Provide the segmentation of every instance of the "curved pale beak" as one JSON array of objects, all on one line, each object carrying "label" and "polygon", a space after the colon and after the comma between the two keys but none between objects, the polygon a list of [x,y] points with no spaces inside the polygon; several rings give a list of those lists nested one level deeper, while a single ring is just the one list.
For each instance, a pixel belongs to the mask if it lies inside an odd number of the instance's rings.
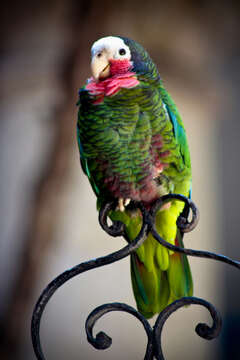
[{"label": "curved pale beak", "polygon": [[110,74],[110,66],[108,58],[106,54],[102,53],[100,57],[97,56],[97,53],[92,59],[91,66],[92,74],[95,80],[97,81],[101,79],[107,78]]}]

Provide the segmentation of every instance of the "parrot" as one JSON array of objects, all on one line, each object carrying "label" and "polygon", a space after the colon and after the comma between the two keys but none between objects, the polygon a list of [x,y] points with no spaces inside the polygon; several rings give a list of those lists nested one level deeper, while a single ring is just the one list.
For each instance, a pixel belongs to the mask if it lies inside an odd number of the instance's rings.
[{"label": "parrot", "polygon": [[[91,76],[79,91],[77,130],[77,136],[81,167],[88,179],[97,199],[97,210],[107,202],[115,201],[116,205],[108,216],[113,221],[121,221],[125,226],[125,230],[129,241],[133,241],[140,231],[142,224],[142,215],[140,210],[131,206],[131,202],[141,202],[147,210],[163,195],[174,193],[181,194],[190,198],[192,185],[191,164],[189,149],[182,119],[172,98],[165,88],[156,66],[146,50],[138,43],[130,38],[119,36],[105,36],[94,42],[91,49]],[[193,283],[190,266],[186,255],[169,250],[163,246],[149,233],[143,244],[130,255],[130,271],[133,292],[139,312],[147,319],[159,313],[168,305],[179,298],[193,295]],[[177,246],[183,247],[183,233],[177,228],[177,219],[184,210],[184,203],[174,199],[157,211],[155,225],[159,235],[166,241]]]}]

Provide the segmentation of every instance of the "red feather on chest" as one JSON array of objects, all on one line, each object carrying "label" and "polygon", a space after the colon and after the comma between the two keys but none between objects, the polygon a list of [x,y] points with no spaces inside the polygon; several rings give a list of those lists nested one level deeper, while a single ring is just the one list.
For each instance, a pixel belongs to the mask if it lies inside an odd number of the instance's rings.
[{"label": "red feather on chest", "polygon": [[88,81],[86,88],[90,94],[96,96],[96,100],[92,103],[97,105],[103,101],[105,96],[112,96],[116,94],[120,89],[125,88],[132,88],[138,85],[139,81],[137,78],[135,73],[130,71],[131,65],[131,61],[127,60],[110,60],[110,76],[104,80],[96,81],[92,76]]}]

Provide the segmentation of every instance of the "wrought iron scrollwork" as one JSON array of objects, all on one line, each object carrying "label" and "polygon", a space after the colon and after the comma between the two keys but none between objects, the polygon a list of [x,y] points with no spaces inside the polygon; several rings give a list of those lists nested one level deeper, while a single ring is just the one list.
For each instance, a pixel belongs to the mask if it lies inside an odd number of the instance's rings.
[{"label": "wrought iron scrollwork", "polygon": [[[112,223],[112,225],[108,225],[107,221],[109,212],[117,205],[113,202],[109,202],[102,207],[99,213],[99,222],[103,229],[111,236],[122,236],[127,240],[128,244],[122,249],[103,257],[84,262],[64,272],[55,278],[43,291],[36,304],[33,312],[31,330],[33,347],[38,360],[44,360],[45,358],[41,348],[40,337],[40,324],[42,315],[46,305],[57,289],[62,286],[65,282],[82,273],[114,262],[125,258],[138,248],[145,240],[149,232],[162,245],[173,251],[180,252],[190,256],[194,256],[213,259],[227,263],[240,269],[240,262],[235,261],[228,257],[210,252],[183,248],[170,244],[160,237],[155,228],[155,216],[157,212],[166,202],[173,201],[182,201],[186,204],[184,210],[179,218],[177,224],[181,232],[188,232],[193,230],[198,223],[199,213],[197,208],[191,200],[179,194],[168,194],[157,200],[150,209],[146,209],[141,202],[131,202],[131,206],[141,211],[142,215],[142,226],[138,235],[134,241],[130,242],[125,232],[124,224],[118,221]],[[111,346],[112,340],[108,335],[103,332],[99,332],[94,338],[93,333],[93,328],[97,320],[107,313],[113,311],[124,311],[136,317],[142,324],[148,339],[144,360],[149,360],[153,359],[164,360],[161,344],[161,337],[163,326],[170,315],[182,306],[193,304],[201,305],[207,308],[211,315],[213,322],[211,327],[206,324],[198,324],[195,329],[197,334],[205,339],[211,340],[219,335],[221,328],[221,316],[214,306],[205,300],[194,297],[185,297],[175,301],[166,307],[158,316],[153,329],[148,321],[139,312],[129,305],[119,303],[115,303],[102,305],[92,311],[88,317],[85,325],[88,342],[97,349],[105,349]],[[192,216],[191,222],[188,219],[188,215],[190,209]]]},{"label": "wrought iron scrollwork", "polygon": [[138,319],[142,324],[147,335],[148,341],[145,355],[144,359],[152,359],[153,353],[153,332],[151,326],[144,316],[140,314],[137,310],[130,306],[126,304],[120,303],[111,303],[109,304],[105,304],[98,307],[91,312],[88,317],[86,321],[85,327],[88,341],[97,349],[105,349],[110,347],[112,343],[112,339],[108,335],[103,332],[98,333],[94,339],[93,334],[93,328],[97,321],[99,319],[105,314],[109,312],[116,311],[123,311],[128,313],[132,315]]}]

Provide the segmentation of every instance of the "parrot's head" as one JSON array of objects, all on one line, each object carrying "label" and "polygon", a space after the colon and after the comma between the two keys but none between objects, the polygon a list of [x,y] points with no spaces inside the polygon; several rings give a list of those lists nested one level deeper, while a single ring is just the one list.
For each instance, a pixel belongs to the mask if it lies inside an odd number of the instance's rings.
[{"label": "parrot's head", "polygon": [[156,67],[148,54],[140,44],[126,37],[114,36],[107,36],[109,37],[104,37],[94,42],[91,51],[92,58],[91,65],[92,74],[95,80],[96,81],[100,81],[115,75],[120,75],[132,71],[139,75],[149,77],[159,77]]}]

